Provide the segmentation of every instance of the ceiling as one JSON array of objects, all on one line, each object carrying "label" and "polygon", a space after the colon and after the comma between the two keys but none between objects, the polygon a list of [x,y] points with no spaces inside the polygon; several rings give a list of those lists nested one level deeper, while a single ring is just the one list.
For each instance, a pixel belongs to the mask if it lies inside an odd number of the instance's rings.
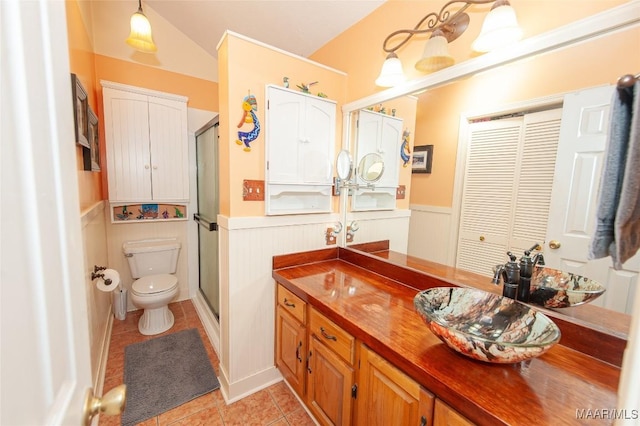
[{"label": "ceiling", "polygon": [[216,46],[226,30],[232,31],[306,58],[325,44],[383,4],[385,0],[144,0],[143,8],[150,7],[165,19],[215,58],[217,58]]}]

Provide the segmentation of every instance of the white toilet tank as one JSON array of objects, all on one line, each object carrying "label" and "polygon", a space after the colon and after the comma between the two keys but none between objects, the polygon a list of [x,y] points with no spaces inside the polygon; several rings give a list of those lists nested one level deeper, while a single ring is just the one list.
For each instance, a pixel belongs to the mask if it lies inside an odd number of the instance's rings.
[{"label": "white toilet tank", "polygon": [[131,273],[134,279],[150,275],[159,274],[173,274],[176,272],[178,256],[181,246],[179,241],[173,237],[166,239],[154,239],[131,241],[123,243],[123,252],[128,261]]}]

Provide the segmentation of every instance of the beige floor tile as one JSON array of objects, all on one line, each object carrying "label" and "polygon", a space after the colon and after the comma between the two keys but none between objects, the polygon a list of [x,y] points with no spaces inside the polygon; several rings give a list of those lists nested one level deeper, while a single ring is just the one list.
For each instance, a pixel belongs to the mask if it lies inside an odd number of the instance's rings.
[{"label": "beige floor tile", "polygon": [[269,387],[268,390],[271,394],[282,413],[286,415],[291,413],[303,407],[302,406],[284,382],[281,382],[276,384]]},{"label": "beige floor tile", "polygon": [[168,425],[172,426],[224,426],[222,418],[219,412],[217,407],[211,407],[192,414]]},{"label": "beige floor tile", "polygon": [[286,418],[290,425],[301,426],[315,426],[314,422],[304,409],[301,407],[300,409],[294,412],[287,415]]}]

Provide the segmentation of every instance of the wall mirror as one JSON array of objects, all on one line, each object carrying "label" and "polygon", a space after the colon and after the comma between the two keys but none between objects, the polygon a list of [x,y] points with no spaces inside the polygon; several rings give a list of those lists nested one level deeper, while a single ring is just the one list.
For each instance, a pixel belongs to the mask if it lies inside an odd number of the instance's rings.
[{"label": "wall mirror", "polygon": [[[608,56],[607,49],[626,38],[637,40],[638,30],[637,26],[638,18],[629,18],[629,11],[620,6],[615,11],[597,15],[587,24],[571,24],[531,38],[522,43],[522,48],[505,50],[497,54],[490,53],[366,97],[343,106],[344,122],[353,125],[353,116],[363,109],[367,109],[408,95],[417,96],[419,106],[416,127],[425,114],[439,115],[442,107],[434,98],[437,91],[455,94],[449,100],[455,113],[441,119],[443,124],[455,129],[455,139],[448,138],[449,148],[457,159],[455,166],[455,179],[450,176],[452,184],[457,178],[462,159],[456,152],[458,142],[457,135],[462,115],[471,111],[482,110],[482,103],[486,104],[485,110],[502,111],[500,107],[516,104],[524,100],[550,98],[542,101],[550,104],[562,102],[562,95],[590,87],[613,84],[620,75],[639,72],[640,66],[639,59],[629,59],[616,67],[590,76],[585,70],[597,68],[594,61],[598,58]],[[600,329],[604,328],[619,336],[626,336],[630,317],[615,315],[585,316],[580,311],[580,307],[557,311],[572,321]],[[357,218],[361,226],[354,244],[359,244],[384,239],[366,233],[366,221],[358,218],[342,204],[342,222],[346,223]],[[451,229],[457,233],[458,212],[459,202],[452,190],[448,200],[452,222]],[[589,47],[591,54],[582,55],[578,64],[575,60],[564,69],[560,58],[568,52],[567,58],[574,58],[574,49],[585,49]],[[345,134],[351,136],[342,145],[357,153],[359,141],[355,138],[353,129],[346,129]],[[415,179],[436,179],[433,175],[413,178],[409,191],[415,191]],[[583,79],[572,80],[571,74],[577,69],[584,74]],[[546,86],[546,91],[538,92],[533,88],[536,84]],[[548,74],[542,83],[540,73],[545,67]],[[503,72],[514,77],[510,85],[504,77]],[[423,239],[429,239],[430,235],[423,235]],[[620,324],[610,324],[621,319]],[[438,146],[439,154],[443,150]],[[467,90],[456,89],[462,87]]]}]

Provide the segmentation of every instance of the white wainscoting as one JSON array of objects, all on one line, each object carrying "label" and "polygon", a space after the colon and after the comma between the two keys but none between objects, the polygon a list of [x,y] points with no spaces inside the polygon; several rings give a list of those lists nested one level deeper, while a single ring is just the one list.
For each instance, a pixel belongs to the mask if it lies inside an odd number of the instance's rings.
[{"label": "white wainscoting", "polygon": [[[274,352],[275,338],[275,282],[272,277],[272,257],[276,255],[335,247],[326,245],[325,236],[327,228],[334,226],[340,219],[339,214],[319,214],[315,215],[303,215],[233,218],[218,216],[220,235],[220,379],[223,396],[227,402],[232,402],[281,380],[281,376],[275,366]],[[356,219],[360,227],[355,236],[354,243],[358,243],[388,239],[393,249],[402,252],[406,251],[410,211],[360,212],[349,216],[349,222]]]},{"label": "white wainscoting", "polygon": [[81,223],[83,243],[83,262],[85,274],[88,322],[92,378],[96,393],[101,396],[105,371],[113,317],[111,313],[111,294],[100,291],[91,279],[91,274],[95,265],[102,266],[109,266],[107,253],[105,211],[106,202],[100,201],[81,213]]},{"label": "white wainscoting", "polygon": [[408,254],[412,256],[447,265],[454,265],[454,259],[449,258],[450,247],[451,223],[451,208],[445,207],[410,204],[411,216],[409,228],[408,247]]}]

